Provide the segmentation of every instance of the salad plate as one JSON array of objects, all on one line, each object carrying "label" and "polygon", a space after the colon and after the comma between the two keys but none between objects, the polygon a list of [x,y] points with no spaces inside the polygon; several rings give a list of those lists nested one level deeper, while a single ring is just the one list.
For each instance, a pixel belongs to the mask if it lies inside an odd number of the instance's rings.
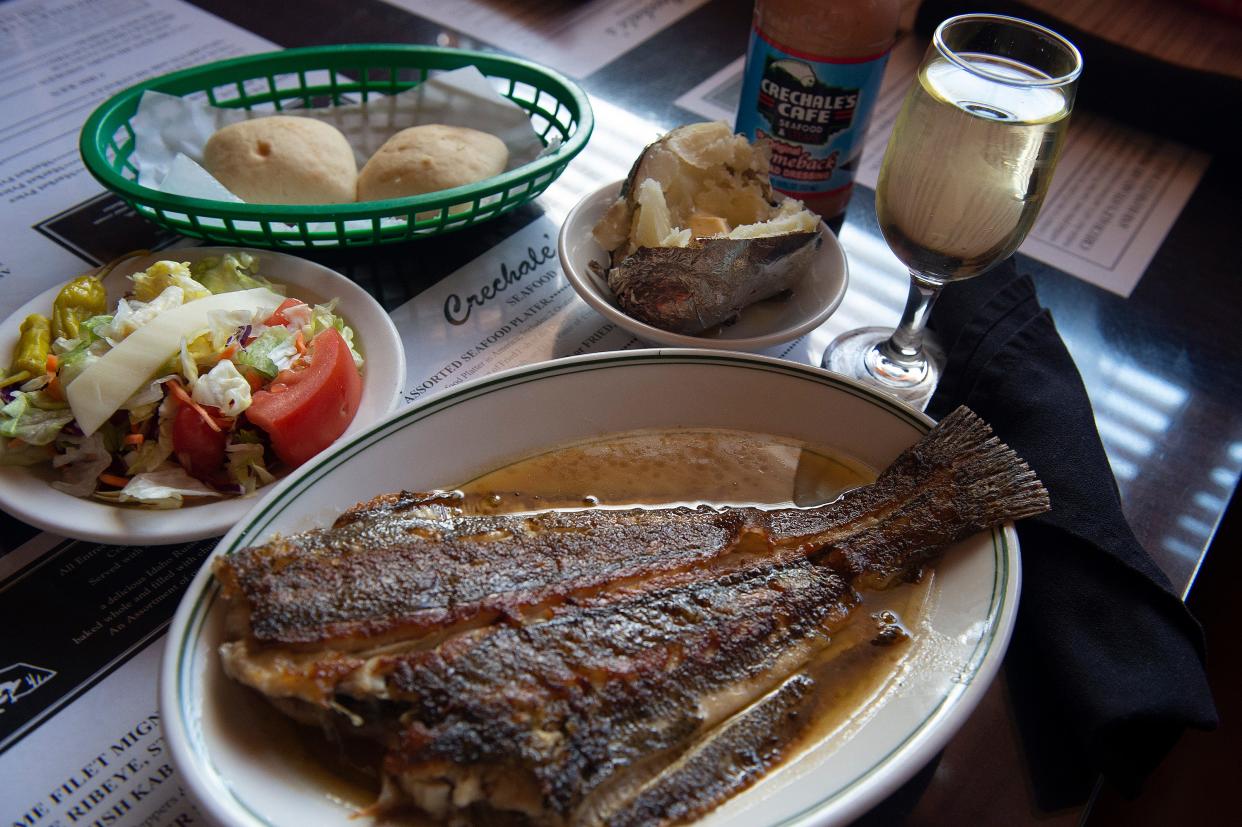
[{"label": "salad plate", "polygon": [[[328,525],[347,507],[385,492],[456,487],[523,458],[553,456],[556,448],[638,430],[721,428],[797,441],[878,471],[930,428],[931,420],[896,401],[821,369],[761,356],[699,349],[660,349],[573,357],[518,368],[460,385],[401,410],[322,453],[284,480],[219,543],[211,559],[278,536]],[[1012,629],[1019,590],[1018,545],[1012,524],[973,536],[947,552],[927,581],[927,598],[918,616],[902,615],[914,633],[899,662],[843,722],[812,737],[791,759],[702,818],[705,825],[845,825],[889,795],[934,757],[975,708],[999,668]],[[160,719],[180,778],[208,820],[224,825],[359,827],[375,823],[357,813],[372,802],[353,776],[333,774],[323,761],[337,750],[316,748],[319,728],[301,726],[275,712],[265,699],[225,675],[218,650],[225,634],[226,607],[209,560],[190,585],[169,627],[160,680]],[[500,422],[522,422],[522,428],[497,428]]]},{"label": "salad plate", "polygon": [[610,321],[645,342],[656,345],[750,351],[758,351],[792,341],[818,327],[833,314],[843,301],[848,283],[848,268],[843,249],[835,235],[821,223],[820,227],[821,243],[809,271],[786,296],[777,296],[745,307],[734,320],[697,335],[687,335],[660,329],[630,316],[619,307],[606,279],[610,256],[593,237],[592,230],[619,194],[623,182],[618,181],[604,186],[583,198],[567,215],[558,238],[558,253],[567,278],[584,301]]},{"label": "salad plate", "polygon": [[[342,438],[367,428],[393,408],[405,375],[403,346],[391,319],[375,299],[351,280],[322,265],[282,253],[231,247],[194,247],[160,251],[124,260],[103,278],[109,313],[132,286],[128,277],[162,260],[193,263],[232,252],[247,252],[258,260],[258,273],[265,279],[284,288],[286,294],[314,304],[336,300],[335,312],[355,331],[354,344],[363,358],[361,395],[357,411]],[[154,509],[76,497],[51,485],[61,475],[47,463],[31,467],[0,466],[0,508],[31,525],[66,537],[108,543],[139,545],[171,544],[225,534],[273,486],[263,485],[249,495],[233,495],[187,502],[182,508]],[[31,313],[50,315],[56,294],[76,274],[66,274],[64,281],[26,303],[0,325],[0,359],[8,366],[17,343],[20,323]]]}]

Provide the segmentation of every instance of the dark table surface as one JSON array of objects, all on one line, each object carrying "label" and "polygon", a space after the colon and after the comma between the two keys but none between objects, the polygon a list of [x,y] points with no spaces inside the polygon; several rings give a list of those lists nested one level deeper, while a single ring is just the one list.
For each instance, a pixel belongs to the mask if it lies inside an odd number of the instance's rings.
[{"label": "dark table surface", "polygon": [[[1236,237],[1238,162],[1219,153],[1132,294],[1124,299],[1037,261],[1020,257],[1019,268],[1034,274],[1041,301],[1050,308],[1085,381],[1122,496],[1124,510],[1141,542],[1181,593],[1189,593],[1226,512],[1242,471],[1242,385],[1236,335],[1242,303],[1242,280],[1232,257]],[[1031,793],[1000,679],[939,761],[920,778],[920,795],[891,804],[881,823],[902,819],[909,824],[1082,822],[1088,810],[1039,813]],[[591,75],[578,79],[593,99],[615,105],[664,128],[702,119],[673,101],[745,51],[751,12],[750,0],[714,0]],[[378,0],[303,0],[287,13],[251,0],[197,0],[197,5],[284,47],[370,41],[445,44],[493,50],[496,46],[428,22]],[[313,257],[355,279],[391,310],[538,217],[545,208],[537,201],[491,223],[456,234],[418,242],[417,258],[406,245],[362,251],[324,252]],[[851,203],[842,235],[865,234],[882,242],[875,222],[873,193],[860,187]],[[904,282],[904,272],[854,274],[854,280],[870,276]],[[597,110],[596,136],[614,128]]]}]

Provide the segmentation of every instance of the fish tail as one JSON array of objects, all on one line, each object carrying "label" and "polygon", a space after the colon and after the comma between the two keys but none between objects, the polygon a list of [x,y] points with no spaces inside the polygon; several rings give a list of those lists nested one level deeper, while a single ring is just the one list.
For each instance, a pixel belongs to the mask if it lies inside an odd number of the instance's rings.
[{"label": "fish tail", "polygon": [[980,529],[1046,512],[1051,508],[1048,492],[1028,464],[1011,448],[996,437],[989,425],[967,407],[960,406],[944,418],[913,450],[918,462],[950,469],[956,509],[961,519]]},{"label": "fish tail", "polygon": [[954,543],[1003,523],[1041,513],[1050,509],[1048,492],[1025,461],[993,434],[991,427],[970,410],[960,406],[891,464],[870,489],[863,489],[849,515],[857,518],[838,530],[823,532],[820,551],[829,566],[845,574],[864,578],[858,584],[867,588],[882,588],[901,577],[913,576],[924,563]]}]

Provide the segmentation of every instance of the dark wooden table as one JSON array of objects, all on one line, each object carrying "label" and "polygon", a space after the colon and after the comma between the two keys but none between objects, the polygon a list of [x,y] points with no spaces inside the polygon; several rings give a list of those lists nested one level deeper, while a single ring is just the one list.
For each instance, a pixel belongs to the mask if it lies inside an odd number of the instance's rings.
[{"label": "dark wooden table", "polygon": [[[1150,554],[1182,593],[1190,593],[1236,489],[1242,464],[1242,371],[1236,343],[1242,306],[1242,280],[1233,256],[1236,240],[1238,163],[1220,153],[1130,298],[1121,298],[1034,260],[1022,259],[1019,267],[1035,276],[1041,301],[1051,309],[1089,389],[1105,446],[1118,476],[1125,513]],[[1036,807],[1002,682],[996,682],[977,711],[906,800],[894,802],[875,817],[882,823],[936,824],[1109,823],[1117,812],[1141,823],[1143,813],[1110,804],[1108,791],[1097,797],[1103,804],[1047,814]],[[674,105],[674,100],[745,50],[751,11],[751,0],[715,0],[579,82],[593,95],[667,128],[701,118]],[[284,47],[374,41],[452,44],[472,48],[497,48],[375,0],[304,0],[287,11],[248,0],[196,0],[197,4]],[[314,257],[356,279],[390,310],[541,215],[538,202],[490,224],[450,236],[418,242],[417,269],[407,248],[323,253]],[[847,229],[878,236],[871,191],[857,191],[846,218]],[[611,129],[601,118],[596,134]]]}]

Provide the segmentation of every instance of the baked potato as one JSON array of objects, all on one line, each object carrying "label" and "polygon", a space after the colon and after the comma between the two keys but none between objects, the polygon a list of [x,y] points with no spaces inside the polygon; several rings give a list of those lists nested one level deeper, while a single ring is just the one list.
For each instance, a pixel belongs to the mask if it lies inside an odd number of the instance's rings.
[{"label": "baked potato", "polygon": [[808,272],[820,243],[820,220],[798,201],[773,192],[769,179],[769,149],[765,141],[752,144],[721,121],[687,125],[673,130],[641,152],[623,185],[620,195],[593,229],[593,236],[611,256],[607,280],[620,308],[636,319],[670,332],[694,335],[725,322],[752,303],[790,289]]}]

